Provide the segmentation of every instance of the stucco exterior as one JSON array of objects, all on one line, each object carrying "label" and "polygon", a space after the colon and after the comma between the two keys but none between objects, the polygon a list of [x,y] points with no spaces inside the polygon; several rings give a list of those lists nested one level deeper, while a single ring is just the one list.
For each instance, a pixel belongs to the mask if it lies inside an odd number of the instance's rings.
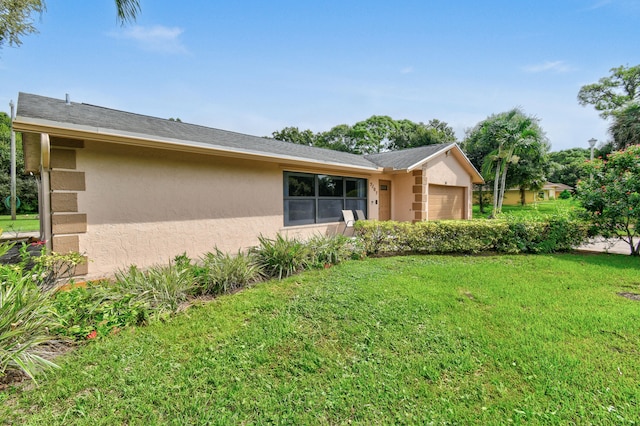
[{"label": "stucco exterior", "polygon": [[470,174],[466,171],[458,158],[451,154],[445,152],[423,166],[423,172],[426,177],[427,184],[441,185],[459,187],[465,187],[465,192],[464,210],[463,218],[468,219],[472,218],[472,206],[473,182]]},{"label": "stucco exterior", "polygon": [[[328,235],[345,232],[344,221],[285,227],[285,177],[302,174],[338,176],[360,182],[366,178],[366,213],[368,219],[379,219],[380,181],[390,182],[390,220],[418,222],[427,219],[429,183],[443,187],[465,187],[465,197],[471,193],[471,184],[483,180],[456,144],[445,144],[365,157],[308,147],[111,110],[84,104],[67,104],[53,99],[21,94],[14,128],[23,133],[26,170],[40,176],[41,239],[46,240],[48,248],[58,252],[78,251],[87,257],[88,263],[75,271],[89,280],[104,277],[132,264],[142,268],[167,263],[177,255],[185,253],[193,259],[217,248],[226,252],[244,250],[257,244],[260,235],[272,238],[278,234],[305,239],[315,234]],[[471,202],[466,202],[464,217],[470,217]]]}]

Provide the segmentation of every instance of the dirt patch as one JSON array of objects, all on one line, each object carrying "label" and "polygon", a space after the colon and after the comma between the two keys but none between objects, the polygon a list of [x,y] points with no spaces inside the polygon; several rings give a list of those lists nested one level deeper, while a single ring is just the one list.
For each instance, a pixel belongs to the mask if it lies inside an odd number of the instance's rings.
[{"label": "dirt patch", "polygon": [[636,293],[624,292],[620,292],[616,294],[618,295],[632,300],[639,301],[640,301],[640,294]]}]

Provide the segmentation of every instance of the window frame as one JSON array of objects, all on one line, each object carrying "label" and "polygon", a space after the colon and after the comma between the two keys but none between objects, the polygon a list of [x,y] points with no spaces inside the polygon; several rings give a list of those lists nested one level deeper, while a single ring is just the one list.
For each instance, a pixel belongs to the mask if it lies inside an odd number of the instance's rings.
[{"label": "window frame", "polygon": [[[320,217],[322,201],[341,201],[342,206],[340,210],[345,210],[348,201],[355,202],[362,202],[365,215],[367,214],[368,196],[368,179],[341,175],[323,174],[287,171],[283,171],[283,216],[284,226],[296,226],[339,222],[343,220],[341,216],[336,220],[337,216],[333,216],[325,218]],[[305,196],[293,196],[289,195],[289,178],[292,176],[297,176],[305,178],[313,177],[314,183],[313,195]],[[290,201],[313,201],[313,210],[309,217],[293,221],[289,218]],[[342,185],[341,196],[320,196],[320,182],[321,178],[328,178],[339,179]],[[364,196],[348,196],[347,191],[347,182],[355,182],[356,190],[359,186],[359,182],[363,182],[362,187]]]}]

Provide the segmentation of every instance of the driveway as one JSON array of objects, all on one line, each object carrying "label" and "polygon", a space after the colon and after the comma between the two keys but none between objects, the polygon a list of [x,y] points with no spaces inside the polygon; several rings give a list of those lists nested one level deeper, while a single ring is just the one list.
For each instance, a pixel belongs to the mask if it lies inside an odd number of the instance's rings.
[{"label": "driveway", "polygon": [[578,251],[591,252],[600,252],[616,254],[630,255],[630,246],[625,242],[618,239],[608,241],[603,238],[593,238],[590,243],[584,245],[577,248]]}]

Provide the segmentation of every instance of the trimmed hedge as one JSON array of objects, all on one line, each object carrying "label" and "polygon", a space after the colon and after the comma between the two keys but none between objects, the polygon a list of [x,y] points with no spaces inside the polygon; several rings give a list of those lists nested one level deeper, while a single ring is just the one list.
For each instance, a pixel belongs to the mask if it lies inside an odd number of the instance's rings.
[{"label": "trimmed hedge", "polygon": [[587,240],[587,226],[582,222],[566,218],[554,218],[543,221],[527,221],[511,219],[456,221],[431,221],[414,223],[386,221],[358,221],[355,225],[355,234],[361,241],[365,250],[369,254],[414,252],[412,253],[477,253],[491,251],[506,253],[547,253],[570,250],[580,245]]}]

